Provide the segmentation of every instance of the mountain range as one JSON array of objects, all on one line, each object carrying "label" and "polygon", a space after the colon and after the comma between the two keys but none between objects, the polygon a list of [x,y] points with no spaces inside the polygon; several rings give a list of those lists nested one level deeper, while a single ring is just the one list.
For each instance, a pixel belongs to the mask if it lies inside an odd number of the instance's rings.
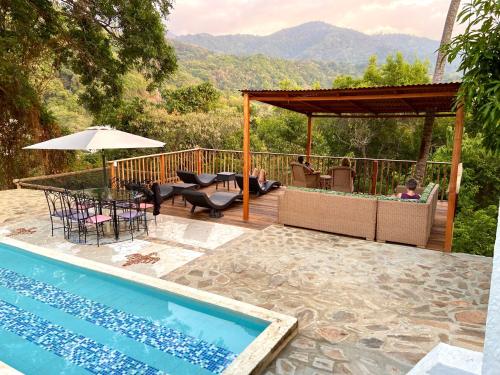
[{"label": "mountain range", "polygon": [[435,54],[440,42],[431,39],[404,34],[384,34],[370,35],[350,29],[338,27],[322,22],[309,22],[298,26],[284,29],[269,35],[261,36],[241,34],[216,36],[204,33],[177,36],[173,37],[178,41],[205,48],[214,52],[239,56],[245,56],[261,54],[271,57],[295,60],[312,60],[324,62],[334,62],[338,64],[366,64],[370,55],[376,55],[380,59],[384,59],[389,54],[399,51],[410,61],[416,58],[427,59],[433,64],[435,60]]},{"label": "mountain range", "polygon": [[[387,55],[401,51],[407,60],[413,61],[417,58],[430,61],[429,75],[433,70],[439,41],[403,34],[389,34],[369,35],[353,30],[334,26],[321,22],[310,22],[298,26],[282,30],[266,36],[244,35],[228,35],[216,36],[208,34],[178,35],[167,35],[175,47],[180,67],[169,83],[177,87],[209,81],[221,90],[232,91],[247,88],[275,89],[280,87],[280,82],[287,80],[304,88],[316,87],[318,84],[323,88],[331,87],[334,78],[341,74],[361,76],[371,55],[377,55],[379,63],[383,63]],[[446,67],[445,80],[459,80],[460,76],[456,71],[457,63]]]}]

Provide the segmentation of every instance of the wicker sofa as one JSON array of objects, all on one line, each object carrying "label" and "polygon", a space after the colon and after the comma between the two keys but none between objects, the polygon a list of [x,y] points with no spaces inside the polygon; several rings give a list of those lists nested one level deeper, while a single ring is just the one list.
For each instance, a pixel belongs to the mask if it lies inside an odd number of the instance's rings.
[{"label": "wicker sofa", "polygon": [[331,191],[312,189],[288,187],[284,193],[279,197],[278,212],[278,222],[287,225],[365,238],[374,241],[376,232],[376,223],[377,201],[376,197],[362,194],[349,194]]},{"label": "wicker sofa", "polygon": [[409,200],[404,200],[387,197],[378,197],[377,222],[377,231],[376,235],[377,241],[388,241],[415,245],[419,247],[425,247],[428,241],[434,220],[438,197],[439,184],[430,184],[421,192],[421,199],[417,202]]},{"label": "wicker sofa", "polygon": [[368,240],[389,241],[425,247],[428,241],[434,220],[438,197],[439,185],[429,184],[422,192],[420,201],[403,200],[392,197],[365,195],[296,187],[288,187],[279,198],[278,209],[278,222],[282,224],[316,230],[364,238]]}]

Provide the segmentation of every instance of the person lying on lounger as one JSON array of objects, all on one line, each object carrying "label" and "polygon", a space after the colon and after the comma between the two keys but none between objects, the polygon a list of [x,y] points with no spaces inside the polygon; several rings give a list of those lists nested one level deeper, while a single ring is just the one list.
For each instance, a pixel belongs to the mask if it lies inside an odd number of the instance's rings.
[{"label": "person lying on lounger", "polygon": [[261,188],[266,185],[267,180],[266,171],[263,169],[261,169],[258,176],[258,181]]}]

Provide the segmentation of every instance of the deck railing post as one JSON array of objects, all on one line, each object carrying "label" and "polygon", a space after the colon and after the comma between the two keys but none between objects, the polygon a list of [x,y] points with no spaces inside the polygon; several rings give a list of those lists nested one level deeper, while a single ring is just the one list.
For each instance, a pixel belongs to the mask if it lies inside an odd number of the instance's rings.
[{"label": "deck railing post", "polygon": [[372,167],[371,186],[371,194],[374,195],[376,194],[377,186],[378,170],[378,166],[379,162],[377,160],[373,160],[375,161],[372,161]]},{"label": "deck railing post", "polygon": [[161,183],[165,183],[165,154],[162,154],[160,157],[160,181]]},{"label": "deck railing post", "polygon": [[113,187],[112,185],[115,180],[116,174],[115,166],[115,162],[113,161],[109,161],[108,164],[110,172],[110,185],[111,189]]},{"label": "deck railing post", "polygon": [[197,165],[197,172],[198,174],[202,174],[202,149],[198,146],[196,147]]}]

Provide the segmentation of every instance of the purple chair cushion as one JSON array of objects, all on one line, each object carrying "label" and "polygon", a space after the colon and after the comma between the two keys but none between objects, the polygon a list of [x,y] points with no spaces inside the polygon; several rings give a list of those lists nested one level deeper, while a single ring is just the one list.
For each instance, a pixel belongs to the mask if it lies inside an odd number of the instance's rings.
[{"label": "purple chair cushion", "polygon": [[112,220],[112,217],[104,215],[94,215],[96,216],[92,216],[87,219],[88,222],[95,224],[106,222]]}]

